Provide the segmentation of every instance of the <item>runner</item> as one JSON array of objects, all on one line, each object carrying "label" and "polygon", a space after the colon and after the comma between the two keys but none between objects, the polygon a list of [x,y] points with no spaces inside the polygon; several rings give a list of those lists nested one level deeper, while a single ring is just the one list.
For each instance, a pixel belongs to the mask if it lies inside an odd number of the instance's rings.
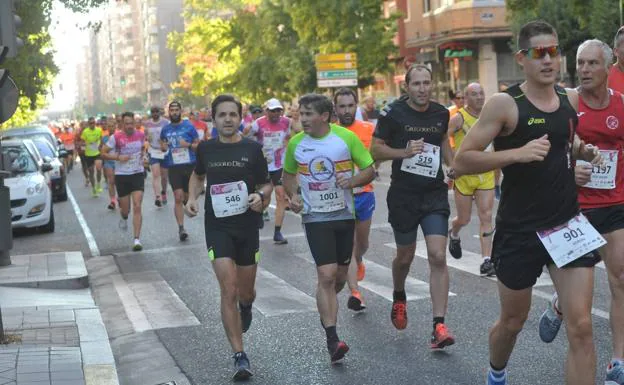
[{"label": "runner", "polygon": [[197,131],[198,136],[200,140],[204,140],[208,127],[206,123],[199,119],[199,114],[200,113],[191,111],[189,115],[189,120],[193,126],[194,126]]},{"label": "runner", "polygon": [[178,225],[178,233],[180,241],[184,241],[188,239],[188,234],[184,227],[184,205],[188,198],[188,189],[189,179],[195,166],[196,160],[195,150],[199,142],[196,130],[188,120],[181,120],[182,105],[177,101],[172,101],[169,105],[169,115],[171,122],[163,128],[160,134],[161,146],[161,151],[168,151],[165,157],[165,167],[168,168],[168,176],[175,198],[174,214]]},{"label": "runner", "polygon": [[[317,268],[317,303],[322,325],[326,332],[329,355],[332,363],[341,360],[349,349],[346,343],[340,340],[336,330],[338,306],[337,295],[344,286],[353,249],[355,208],[353,204],[352,189],[364,186],[374,179],[373,160],[364,146],[354,133],[344,128],[328,123],[332,112],[332,103],[327,97],[317,94],[307,94],[299,100],[301,122],[305,131],[294,136],[288,144],[284,164],[284,188],[291,201],[291,209],[296,213],[301,212],[308,243]],[[354,167],[358,167],[360,172],[354,175]]]},{"label": "runner", "polygon": [[167,204],[167,187],[168,179],[167,170],[164,165],[167,152],[161,150],[160,141],[160,135],[163,128],[169,124],[169,121],[161,117],[159,107],[155,106],[150,108],[151,119],[145,121],[145,126],[148,145],[149,162],[152,175],[152,186],[154,191],[155,201],[155,206],[160,207]]},{"label": "runner", "polygon": [[376,105],[375,97],[371,95],[364,100],[365,104],[364,108],[365,107],[362,111],[363,119],[361,120],[373,123],[371,124],[376,125],[379,118],[380,112]]},{"label": "runner", "polygon": [[96,127],[94,117],[89,117],[88,122],[88,126],[82,131],[81,136],[82,141],[85,143],[85,154],[83,167],[87,167],[88,177],[89,181],[92,187],[92,193],[93,197],[99,197],[99,194],[103,191],[100,184],[102,176],[102,162],[100,158],[100,148],[102,136],[102,130],[100,127]]},{"label": "runner", "polygon": [[62,142],[67,153],[67,157],[63,159],[64,166],[69,174],[73,169],[74,157],[73,159],[75,146],[74,142],[75,138],[74,133],[71,132],[71,127],[69,124],[59,136],[59,138]]},{"label": "runner", "polygon": [[238,130],[241,120],[242,104],[231,95],[220,95],[215,98],[212,104],[213,120],[218,131],[218,137],[200,144],[197,151],[197,163],[189,184],[190,192],[186,210],[193,217],[200,211],[197,202],[198,193],[206,178],[209,189],[205,202],[205,232],[208,255],[221,288],[221,315],[226,334],[234,353],[235,367],[234,380],[244,380],[251,376],[249,360],[243,348],[242,334],[249,329],[252,319],[252,304],[255,298],[255,284],[257,265],[260,257],[258,224],[263,207],[267,205],[272,190],[266,162],[260,144],[242,136]]},{"label": "runner", "polygon": [[614,38],[614,49],[613,51],[617,59],[616,63],[610,67],[609,73],[608,84],[609,88],[621,93],[624,93],[624,25],[618,29]]},{"label": "runner", "polygon": [[102,146],[103,158],[115,161],[115,183],[118,194],[121,219],[119,226],[122,230],[127,230],[128,226],[127,222],[131,206],[132,206],[134,239],[132,251],[142,251],[142,246],[140,239],[142,220],[142,203],[144,188],[143,165],[144,142],[145,138],[144,133],[136,130],[133,112],[123,112],[122,119],[124,130],[116,132],[110,136],[106,144]]},{"label": "runner", "polygon": [[[555,86],[561,59],[557,35],[553,27],[543,21],[533,21],[524,25],[519,32],[516,58],[526,76],[526,81],[494,95],[485,105],[479,119],[465,138],[455,158],[455,172],[457,176],[480,173],[499,168],[503,169],[504,177],[492,253],[498,280],[501,314],[489,333],[490,363],[487,384],[507,384],[507,364],[518,336],[529,313],[533,286],[546,264],[565,311],[569,346],[565,377],[565,384],[593,384],[595,380],[596,357],[592,339],[591,313],[593,282],[593,267],[600,257],[594,250],[605,242],[579,212],[574,176],[570,158],[588,160],[595,164],[602,162],[597,148],[585,145],[574,134],[577,118],[578,94],[572,90],[567,91]],[[495,153],[483,151],[494,140]]]},{"label": "runner", "polygon": [[[581,208],[591,224],[598,230],[607,241],[607,245],[600,251],[606,266],[612,298],[610,319],[612,335],[612,359],[606,371],[606,384],[624,385],[624,282],[622,278],[624,263],[624,159],[621,155],[621,150],[624,146],[624,102],[621,94],[607,87],[608,72],[613,55],[608,45],[598,40],[588,40],[580,45],[577,52],[577,72],[580,81],[579,94],[579,124],[577,130],[580,139],[598,146],[605,161],[604,166],[596,167],[586,163],[577,162],[577,182],[580,186],[578,197]],[[562,323],[561,308],[555,295],[550,305],[540,318],[539,333],[543,342],[552,342],[556,336]]]},{"label": "runner", "polygon": [[[108,188],[108,191],[110,202],[106,209],[113,211],[116,208],[117,200],[115,184],[115,160],[104,160],[103,165],[104,173]],[[115,134],[116,128],[116,121],[113,117],[106,119],[106,127],[102,133],[102,147],[106,144],[111,136]]]},{"label": "runner", "polygon": [[[275,224],[273,240],[275,244],[286,244],[289,242],[282,236],[281,229],[285,213],[285,209],[288,203],[284,191],[282,184],[282,179],[283,159],[286,148],[286,143],[290,136],[291,120],[282,116],[284,109],[279,100],[273,98],[266,101],[266,114],[255,121],[252,125],[250,133],[256,136],[263,145],[263,150],[267,160],[270,177],[275,190],[276,199],[275,218]],[[265,222],[269,216],[268,210],[264,212]]]},{"label": "runner", "polygon": [[[363,262],[363,255],[368,251],[370,228],[373,214],[375,207],[375,197],[372,184],[370,183],[364,186],[354,189],[355,226],[352,256],[348,270],[347,283],[351,293],[347,303],[348,308],[355,311],[360,311],[366,308],[357,282],[364,279],[365,273],[365,266]],[[357,93],[349,88],[340,88],[334,96],[334,104],[340,125],[354,132],[362,142],[366,149],[370,149],[374,127],[371,123],[354,119],[358,101]]]},{"label": "runner", "polygon": [[[490,259],[491,251],[491,237],[494,232],[492,226],[492,212],[495,195],[495,174],[493,170],[481,174],[461,176],[454,181],[455,200],[457,215],[451,222],[451,230],[449,230],[449,252],[456,260],[462,257],[461,241],[459,237],[460,230],[470,222],[472,211],[472,205],[473,197],[476,204],[480,225],[479,235],[483,262],[480,267],[480,274],[488,276],[495,275],[494,266]],[[460,147],[465,135],[475,123],[479,117],[485,100],[485,95],[480,83],[470,83],[464,91],[465,99],[465,106],[459,109],[457,114],[449,120],[449,133],[453,135],[456,148]]]},{"label": "runner", "polygon": [[393,325],[399,330],[407,328],[407,298],[405,290],[405,282],[415,253],[418,227],[420,226],[425,237],[430,273],[430,286],[433,316],[433,329],[430,347],[437,349],[452,345],[456,341],[445,324],[449,291],[449,278],[446,260],[446,245],[450,210],[448,200],[448,187],[444,180],[441,159],[449,166],[453,156],[447,134],[450,113],[444,106],[430,100],[432,92],[432,75],[428,67],[418,64],[411,66],[406,74],[407,94],[386,106],[381,112],[372,143],[372,154],[377,161],[392,160],[392,180],[387,194],[388,218],[393,230],[398,253],[392,264],[394,290],[391,317]]},{"label": "runner", "polygon": [[88,167],[86,165],[86,157],[85,153],[86,147],[84,140],[82,140],[81,135],[86,127],[86,121],[81,121],[79,125],[79,129],[77,129],[75,133],[75,137],[74,141],[77,155],[80,160],[82,172],[85,179],[84,187],[88,187],[89,185]]}]

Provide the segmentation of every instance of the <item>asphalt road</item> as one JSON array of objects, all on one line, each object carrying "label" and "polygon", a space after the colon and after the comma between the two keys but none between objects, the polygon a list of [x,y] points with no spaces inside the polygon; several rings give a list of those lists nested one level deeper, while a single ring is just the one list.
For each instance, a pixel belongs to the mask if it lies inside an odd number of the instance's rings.
[{"label": "asphalt road", "polygon": [[[420,247],[411,269],[407,294],[413,299],[408,302],[409,325],[405,331],[397,331],[390,322],[391,261],[395,252],[392,233],[386,222],[387,214],[385,200],[389,179],[389,164],[383,164],[381,182],[376,183],[377,209],[374,216],[367,261],[367,277],[362,283],[367,310],[361,314],[354,314],[346,308],[347,292],[340,293],[338,334],[352,347],[343,365],[330,366],[324,336],[315,307],[316,274],[298,216],[288,212],[282,231],[289,241],[288,245],[274,245],[272,239],[273,225],[269,222],[261,232],[262,257],[257,281],[258,297],[254,309],[254,321],[244,340],[254,373],[253,384],[483,384],[488,363],[487,337],[489,328],[498,315],[498,298],[495,280],[480,277],[477,270],[479,259],[478,221],[475,213],[471,223],[461,233],[465,257],[458,262],[449,257],[451,284],[447,324],[455,335],[457,344],[442,351],[430,351],[429,340],[432,326],[430,301],[428,291],[428,266]],[[220,322],[218,285],[207,257],[201,218],[185,220],[190,239],[182,244],[179,240],[171,206],[156,209],[148,177],[143,208],[144,221],[142,237],[144,251],[136,254],[130,251],[132,235],[118,228],[119,214],[106,209],[106,190],[100,198],[91,198],[78,166],[69,177],[69,186],[76,205],[69,201],[54,204],[58,228],[54,234],[40,234],[30,231],[21,231],[15,235],[13,255],[66,250],[81,250],[87,259],[112,254],[122,274],[157,272],[198,320],[201,325],[178,327],[159,326],[156,333],[179,367],[193,384],[228,384],[232,373],[231,353]],[[538,318],[554,288],[546,275],[534,290],[533,308],[509,364],[510,383],[515,385],[562,384],[566,345],[564,330],[552,344],[542,344],[537,333]],[[610,298],[604,268],[596,268],[594,333],[598,354],[598,378],[603,379],[611,348],[608,315]]]}]

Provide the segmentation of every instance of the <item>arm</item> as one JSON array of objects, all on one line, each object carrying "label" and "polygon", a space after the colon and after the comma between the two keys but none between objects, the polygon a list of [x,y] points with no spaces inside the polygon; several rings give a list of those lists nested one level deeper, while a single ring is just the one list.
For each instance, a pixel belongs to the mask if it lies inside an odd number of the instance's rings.
[{"label": "arm", "polygon": [[351,188],[361,187],[366,185],[373,181],[375,177],[375,170],[372,164],[371,166],[367,167],[364,169],[359,171],[359,173],[350,178],[350,186],[347,188]]},{"label": "arm", "polygon": [[110,154],[110,151],[113,149],[110,147],[106,144],[105,144],[101,146],[101,156],[106,160],[117,160],[118,156],[119,155],[114,154]]},{"label": "arm", "polygon": [[441,148],[442,158],[443,156],[443,161],[446,166],[450,167],[452,166],[453,158],[453,150],[451,147],[450,142],[448,137],[448,133],[446,134],[445,134],[442,140]]},{"label": "arm", "polygon": [[289,172],[284,171],[282,177],[282,183],[287,196],[292,199],[296,195],[298,194],[298,182],[295,174],[287,173]]},{"label": "arm", "polygon": [[191,144],[190,147],[193,151],[197,151],[197,148],[200,142],[199,138],[195,138]]},{"label": "arm", "polygon": [[205,175],[199,175],[194,170],[189,180],[189,195],[188,202],[196,203],[197,198],[200,194],[205,180]]},{"label": "arm", "polygon": [[392,148],[386,144],[384,140],[374,137],[373,137],[371,145],[371,154],[375,160],[379,161],[400,159],[404,159],[410,157],[406,149],[398,149]]},{"label": "arm", "polygon": [[[269,206],[270,202],[270,199],[273,189],[272,183],[264,183],[266,184],[257,185],[256,188],[256,192],[255,192],[251,194],[256,194],[261,198],[262,202],[262,210],[259,211],[261,211],[265,209]],[[259,195],[258,192],[262,192]]]}]

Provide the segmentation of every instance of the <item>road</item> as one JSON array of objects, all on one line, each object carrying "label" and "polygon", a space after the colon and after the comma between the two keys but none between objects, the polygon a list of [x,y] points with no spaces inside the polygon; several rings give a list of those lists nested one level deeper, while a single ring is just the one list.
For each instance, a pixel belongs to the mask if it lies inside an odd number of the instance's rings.
[{"label": "road", "polygon": [[[261,232],[261,259],[257,282],[257,297],[252,325],[244,340],[254,373],[253,384],[483,384],[488,363],[487,332],[499,313],[496,280],[478,276],[479,255],[478,222],[475,213],[470,225],[461,232],[465,257],[458,261],[448,257],[452,291],[446,323],[456,336],[457,344],[442,351],[429,351],[429,340],[432,327],[428,269],[421,241],[408,278],[408,328],[398,332],[389,321],[392,286],[390,266],[395,251],[392,233],[388,225],[385,199],[389,183],[389,164],[383,165],[380,182],[376,182],[377,209],[374,216],[367,261],[367,277],[362,283],[367,311],[355,315],[346,308],[347,292],[340,293],[338,333],[352,348],[342,366],[330,366],[323,333],[315,305],[316,274],[298,216],[288,211],[282,231],[290,243],[279,246],[272,243],[273,226],[271,222]],[[87,259],[112,257],[122,277],[114,283],[120,300],[99,304],[102,311],[124,310],[134,334],[154,332],[179,368],[193,384],[229,384],[232,371],[231,353],[220,322],[218,285],[208,260],[204,240],[202,219],[185,220],[190,237],[186,243],[179,243],[171,206],[156,209],[148,178],[144,203],[143,252],[130,253],[131,233],[118,229],[119,213],[106,210],[106,190],[99,199],[91,197],[78,168],[68,177],[71,194],[70,201],[55,204],[57,231],[46,235],[20,231],[15,238],[13,255],[66,250],[81,250]],[[551,281],[545,273],[534,290],[533,308],[509,364],[510,383],[515,385],[562,384],[566,345],[563,332],[552,344],[542,344],[537,333],[538,318],[553,290]],[[594,337],[599,357],[598,376],[602,380],[611,349],[608,313],[610,299],[604,267],[596,268],[594,310]],[[122,384],[151,385],[129,378],[121,378]],[[108,329],[112,339],[116,332]],[[129,289],[134,295],[125,296]]]}]

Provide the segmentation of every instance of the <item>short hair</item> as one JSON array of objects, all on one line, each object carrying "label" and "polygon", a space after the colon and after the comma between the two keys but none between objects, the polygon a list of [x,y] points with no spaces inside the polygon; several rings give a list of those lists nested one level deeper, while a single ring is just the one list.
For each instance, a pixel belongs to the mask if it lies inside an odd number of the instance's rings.
[{"label": "short hair", "polygon": [[333,98],[334,104],[337,104],[337,100],[339,96],[349,96],[349,95],[353,97],[356,104],[359,102],[357,94],[353,89],[344,87],[346,88],[341,88],[335,93]]},{"label": "short hair", "polygon": [[211,104],[211,110],[212,118],[215,120],[217,107],[221,104],[227,102],[231,102],[236,104],[237,106],[239,117],[243,118],[242,117],[242,103],[234,96],[230,94],[221,94],[214,99]]},{"label": "short hair", "polygon": [[613,45],[614,49],[618,49],[617,48],[624,40],[624,26],[623,26],[619,28],[615,35]]},{"label": "short hair", "polygon": [[134,122],[134,117],[135,117],[134,113],[129,111],[125,111],[127,112],[123,112],[121,116],[122,120],[127,117],[131,118]]},{"label": "short hair", "polygon": [[519,32],[517,40],[517,45],[519,50],[527,49],[530,48],[530,39],[536,36],[543,35],[552,35],[558,37],[557,33],[554,27],[548,23],[544,21],[540,20],[536,20],[527,23],[522,26]]},{"label": "short hair", "polygon": [[300,107],[303,106],[314,109],[318,114],[322,114],[326,112],[331,116],[333,112],[333,104],[329,98],[320,94],[310,93],[305,95],[304,95],[299,99],[298,103]]},{"label": "short hair", "polygon": [[596,46],[601,48],[602,54],[604,61],[605,66],[608,70],[613,61],[613,52],[611,48],[605,43],[600,40],[596,39],[585,40],[578,48],[576,57],[577,59],[581,52],[586,48],[590,46]]},{"label": "short hair", "polygon": [[168,108],[174,107],[175,106],[181,109],[182,109],[182,106],[180,102],[176,100],[175,100],[171,102],[170,101]]},{"label": "short hair", "polygon": [[424,70],[428,72],[429,73],[431,78],[433,78],[432,72],[430,68],[424,64],[419,63],[415,63],[410,66],[405,75],[405,82],[408,86],[409,85],[411,77],[411,72],[414,70]]},{"label": "short hair", "polygon": [[91,116],[89,117],[88,117],[87,121],[95,121],[95,117]]}]

